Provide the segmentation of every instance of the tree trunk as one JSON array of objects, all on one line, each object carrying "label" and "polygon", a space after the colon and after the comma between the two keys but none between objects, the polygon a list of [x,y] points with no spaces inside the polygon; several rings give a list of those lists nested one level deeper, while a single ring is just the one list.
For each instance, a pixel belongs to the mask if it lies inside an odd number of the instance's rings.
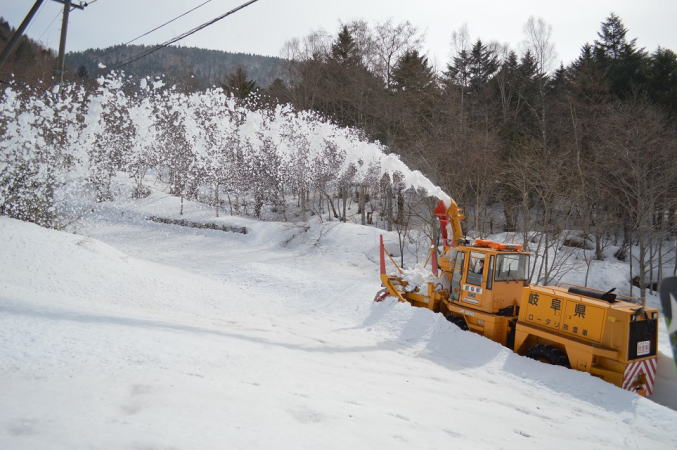
[{"label": "tree trunk", "polygon": [[645,298],[646,294],[646,255],[647,251],[646,244],[646,236],[644,232],[640,232],[639,243],[639,250],[638,261],[640,296],[641,298]]},{"label": "tree trunk", "polygon": [[653,283],[654,261],[654,256],[655,252],[654,245],[654,239],[650,239],[649,242],[649,280],[648,278],[649,290],[651,294],[653,291]]},{"label": "tree trunk", "polygon": [[403,224],[404,222],[404,198],[401,189],[398,189],[397,194],[397,223],[399,224]]},{"label": "tree trunk", "polygon": [[231,198],[229,192],[225,192],[227,193],[227,196],[229,207],[230,214],[232,217],[233,213],[233,208]]},{"label": "tree trunk", "polygon": [[[334,216],[334,217],[338,219],[340,217],[338,213],[330,196],[326,193],[325,192],[326,199],[328,203],[331,208],[330,212],[328,207],[328,216],[331,216],[332,212]],[[331,218],[328,219],[331,220]]]},{"label": "tree trunk", "polygon": [[512,232],[516,231],[517,216],[516,209],[514,205],[509,205],[506,201],[503,204],[503,209],[505,220],[505,226],[504,231],[508,232]]},{"label": "tree trunk", "polygon": [[630,241],[628,249],[629,268],[630,274],[629,278],[630,288],[630,296],[634,295],[633,294],[633,267],[632,246],[632,242]]},{"label": "tree trunk", "polygon": [[392,189],[390,185],[386,189],[386,211],[387,231],[392,231],[393,227],[393,216],[392,193]]},{"label": "tree trunk", "polygon": [[347,207],[348,195],[348,191],[345,187],[341,190],[342,192],[342,211],[341,220],[344,222],[348,221],[347,220]]},{"label": "tree trunk", "polygon": [[628,224],[624,222],[623,229],[623,241],[621,245],[614,255],[619,261],[625,261],[627,256],[628,250],[631,257],[632,251],[632,242],[629,230]]},{"label": "tree trunk", "polygon": [[602,234],[598,232],[594,234],[595,240],[595,259],[600,261],[604,260],[604,257],[601,243],[602,241]]},{"label": "tree trunk", "polygon": [[219,215],[219,184],[217,183],[215,184],[214,193],[214,201],[216,216],[218,219]]},{"label": "tree trunk", "polygon": [[365,193],[366,195],[366,189],[364,185],[360,185],[358,190],[359,196],[359,204],[358,209],[360,210],[361,216],[361,224],[364,225],[366,224],[365,214],[366,204]]},{"label": "tree trunk", "polygon": [[658,253],[658,257],[657,278],[657,282],[659,286],[662,282],[663,276],[663,240],[662,235],[659,240]]}]

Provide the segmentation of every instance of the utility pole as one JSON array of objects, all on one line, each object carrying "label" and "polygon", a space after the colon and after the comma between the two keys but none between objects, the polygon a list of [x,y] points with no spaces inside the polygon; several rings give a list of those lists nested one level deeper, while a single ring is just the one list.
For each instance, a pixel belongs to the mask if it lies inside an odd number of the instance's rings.
[{"label": "utility pole", "polygon": [[59,78],[59,82],[63,82],[63,78],[65,70],[65,52],[67,31],[69,15],[71,8],[77,8],[82,10],[88,5],[85,3],[73,4],[70,0],[53,0],[64,5],[63,11],[61,31],[56,74]]},{"label": "utility pole", "polygon": [[40,7],[44,0],[36,0],[33,6],[24,19],[17,30],[14,33],[0,55],[0,70],[8,59],[10,55],[18,43],[21,36],[27,27],[33,17]]},{"label": "utility pole", "polygon": [[69,15],[71,7],[71,0],[66,0],[62,3],[64,4],[63,10],[61,30],[60,36],[59,51],[57,65],[57,73],[59,77],[59,82],[63,83],[63,79],[65,68],[65,51],[67,31]]}]

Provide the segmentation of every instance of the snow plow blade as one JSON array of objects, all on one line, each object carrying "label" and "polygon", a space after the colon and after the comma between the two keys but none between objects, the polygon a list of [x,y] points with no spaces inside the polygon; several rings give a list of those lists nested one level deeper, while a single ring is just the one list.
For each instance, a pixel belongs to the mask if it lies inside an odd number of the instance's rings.
[{"label": "snow plow blade", "polygon": [[[379,302],[389,295],[394,297],[402,302],[407,302],[407,299],[404,297],[402,292],[394,286],[401,286],[404,288],[403,280],[399,277],[391,276],[386,273],[386,265],[385,258],[386,252],[382,234],[380,237],[380,247],[379,251],[380,257],[380,277],[382,285],[385,289],[378,292],[374,300],[374,301]],[[388,256],[399,271],[401,272],[401,270],[395,263],[390,254]],[[383,291],[387,291],[387,294]]]},{"label": "snow plow blade", "polygon": [[[404,278],[404,272],[397,264],[392,256],[387,251],[384,246],[383,236],[380,236],[380,275],[381,283],[384,288],[377,293],[374,299],[375,303],[384,300],[387,296],[391,296],[402,302],[409,303],[414,306],[426,308],[438,312],[440,301],[449,293],[443,291],[439,292],[435,291],[433,283],[427,283],[427,291],[433,294],[428,296],[421,291],[421,287],[412,285]],[[389,275],[386,271],[386,255],[400,275]],[[437,260],[435,248],[431,246],[432,264],[433,273],[437,272]]]}]

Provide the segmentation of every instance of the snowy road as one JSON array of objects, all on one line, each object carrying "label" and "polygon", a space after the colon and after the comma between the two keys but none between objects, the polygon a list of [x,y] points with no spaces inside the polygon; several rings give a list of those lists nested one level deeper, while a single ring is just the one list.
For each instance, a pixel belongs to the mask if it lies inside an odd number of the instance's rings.
[{"label": "snowy road", "polygon": [[[527,360],[475,334],[461,332],[437,314],[395,303],[372,304],[371,299],[379,287],[374,260],[378,229],[335,223],[306,227],[233,218],[223,220],[250,228],[247,235],[163,225],[142,220],[145,210],[174,209],[173,199],[155,196],[135,206],[113,205],[85,224],[78,235],[46,230],[6,218],[0,218],[4,252],[0,255],[0,449],[68,448],[408,448],[673,448],[677,438],[677,413],[584,374]],[[187,213],[197,219],[210,213],[193,207]]]}]

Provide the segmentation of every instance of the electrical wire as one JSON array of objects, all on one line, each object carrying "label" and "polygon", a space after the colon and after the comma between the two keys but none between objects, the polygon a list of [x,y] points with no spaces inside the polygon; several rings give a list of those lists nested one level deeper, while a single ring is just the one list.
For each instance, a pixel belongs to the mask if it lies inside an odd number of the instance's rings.
[{"label": "electrical wire", "polygon": [[51,28],[58,17],[62,14],[62,10],[57,10],[57,11],[53,18],[45,29],[37,40],[37,41],[41,41],[42,39],[45,35]]},{"label": "electrical wire", "polygon": [[[44,36],[46,35],[51,28],[56,20],[62,13],[62,9],[58,9],[55,15],[41,34],[37,41],[40,42]],[[98,0],[90,0],[92,1],[82,3],[84,6],[88,6],[96,2]],[[73,6],[71,10],[72,10],[76,9]]]},{"label": "electrical wire", "polygon": [[259,0],[250,0],[215,18],[196,27],[146,51],[137,56],[119,64],[112,68],[113,70],[121,68],[131,63],[139,60],[159,50],[183,39],[217,22],[228,16],[237,12],[258,1]]},{"label": "electrical wire", "polygon": [[134,38],[129,41],[125,42],[124,45],[127,45],[153,32],[173,22],[182,17],[212,1],[213,0],[207,0],[191,9],[172,19]]}]

